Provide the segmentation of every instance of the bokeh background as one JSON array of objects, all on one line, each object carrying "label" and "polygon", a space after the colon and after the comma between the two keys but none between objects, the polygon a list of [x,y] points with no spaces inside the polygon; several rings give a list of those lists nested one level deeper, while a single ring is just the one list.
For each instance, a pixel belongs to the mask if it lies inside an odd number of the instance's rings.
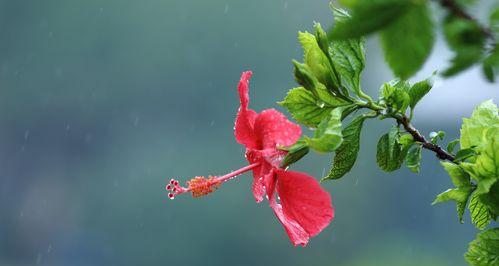
[{"label": "bokeh background", "polygon": [[[389,122],[367,122],[364,129],[360,156],[353,171],[341,180],[323,184],[331,192],[336,210],[336,219],[305,248],[293,247],[266,202],[255,205],[250,189],[251,179],[248,174],[226,184],[214,194],[198,199],[183,196],[169,201],[164,186],[172,176],[184,180],[197,175],[222,174],[245,165],[243,148],[234,141],[232,127],[238,104],[236,85],[242,70],[252,69],[255,73],[251,83],[252,107],[257,110],[272,107],[294,86],[291,59],[301,59],[301,49],[296,39],[297,30],[311,30],[314,20],[330,26],[332,19],[327,0],[253,0],[196,0],[0,0],[0,265],[366,265],[464,265],[463,254],[476,231],[470,223],[458,224],[453,203],[430,206],[435,195],[452,185],[432,153],[424,152],[422,173],[417,175],[403,169],[390,175],[377,169],[374,159],[376,140],[390,128]],[[485,82],[478,67],[451,79],[441,80],[417,108],[414,124],[426,134],[435,130],[447,130],[447,141],[457,137],[461,116],[470,116],[473,106],[487,99],[499,99],[499,86]],[[364,89],[375,96],[381,83],[393,78],[384,61],[377,40],[374,36],[367,44],[367,66],[363,76]],[[440,37],[431,58],[415,79],[425,78],[435,70],[444,68],[451,55]],[[313,154],[293,167],[320,178],[327,170],[332,156]],[[493,1],[480,1],[473,12],[483,18]]]}]

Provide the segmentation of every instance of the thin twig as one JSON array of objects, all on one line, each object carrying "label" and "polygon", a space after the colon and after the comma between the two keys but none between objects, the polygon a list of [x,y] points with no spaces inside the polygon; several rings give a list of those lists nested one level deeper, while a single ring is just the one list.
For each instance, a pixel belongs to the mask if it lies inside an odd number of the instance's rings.
[{"label": "thin twig", "polygon": [[[429,141],[410,123],[410,119],[405,115],[392,114],[388,116],[396,120],[398,124],[402,125],[407,132],[412,135],[413,139],[418,142],[421,143],[422,147],[426,149],[434,152],[439,159],[443,160],[447,160],[451,162],[455,163],[456,158],[451,154],[438,145],[433,143]],[[383,112],[384,108],[372,102],[365,103],[361,102],[355,102],[358,106],[370,109],[374,111],[377,115]]]},{"label": "thin twig", "polygon": [[394,116],[393,118],[397,120],[398,123],[402,125],[407,132],[412,135],[413,139],[418,142],[420,142],[423,148],[433,151],[439,159],[454,162],[456,158],[438,145],[430,142],[426,140],[426,138],[422,135],[420,133],[411,123],[410,125],[409,119],[405,116]]},{"label": "thin twig", "polygon": [[[455,1],[456,0],[437,0],[440,4],[442,6],[455,16],[465,19],[470,21],[477,22],[477,20],[460,7]],[[484,26],[480,26],[481,30],[484,35],[494,41],[494,37],[490,28]]]}]

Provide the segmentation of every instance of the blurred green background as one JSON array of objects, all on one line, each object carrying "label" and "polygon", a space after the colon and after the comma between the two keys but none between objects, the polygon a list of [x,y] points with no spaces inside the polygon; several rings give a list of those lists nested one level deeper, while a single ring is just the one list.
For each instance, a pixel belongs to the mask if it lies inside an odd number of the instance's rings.
[{"label": "blurred green background", "polygon": [[[305,248],[293,247],[266,202],[255,204],[250,188],[250,175],[238,177],[207,197],[196,199],[185,196],[169,201],[164,186],[171,177],[186,180],[196,175],[224,174],[245,164],[243,147],[235,142],[232,129],[238,102],[236,87],[241,71],[249,69],[254,71],[251,87],[252,107],[257,110],[273,107],[293,85],[291,58],[301,59],[301,49],[296,39],[297,31],[311,29],[314,20],[329,26],[332,20],[327,1],[269,0],[242,1],[230,0],[193,1],[185,0],[0,0],[0,265],[349,265],[464,265],[463,254],[476,232],[468,221],[463,225],[458,223],[453,203],[430,207],[434,196],[452,184],[431,153],[424,153],[422,174],[416,175],[404,169],[389,175],[377,169],[374,158],[376,140],[390,128],[389,122],[367,123],[364,129],[360,156],[353,171],[341,180],[323,184],[331,192],[336,210],[336,219]],[[434,130],[447,130],[449,140],[457,137],[461,116],[468,116],[476,103],[499,96],[498,86],[485,83],[479,69],[475,68],[453,79],[441,80],[416,111],[415,125],[426,134]],[[367,67],[363,76],[364,89],[375,95],[381,83],[392,78],[384,62],[375,37],[367,45]],[[431,57],[417,78],[423,78],[444,67],[451,55],[440,38]],[[330,156],[313,154],[293,167],[320,178],[329,167]],[[486,10],[493,1],[483,1],[474,11]]]}]

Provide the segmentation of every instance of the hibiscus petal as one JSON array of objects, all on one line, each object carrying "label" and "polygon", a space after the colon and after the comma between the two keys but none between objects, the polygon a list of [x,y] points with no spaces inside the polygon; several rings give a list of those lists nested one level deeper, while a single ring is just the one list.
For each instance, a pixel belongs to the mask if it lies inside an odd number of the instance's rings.
[{"label": "hibiscus petal", "polygon": [[294,220],[286,215],[283,211],[281,204],[277,203],[274,197],[269,200],[270,206],[281,223],[285,229],[288,236],[293,244],[293,245],[298,246],[296,245],[306,246],[309,240],[309,234]]},{"label": "hibiscus petal", "polygon": [[274,169],[277,176],[277,191],[279,195],[284,215],[294,220],[312,237],[316,235],[326,227],[334,217],[334,211],[329,193],[325,191],[315,179],[307,174],[293,171],[287,171],[280,169]]},{"label": "hibiscus petal", "polygon": [[263,178],[267,195],[269,199],[274,199],[276,183],[277,181],[277,177],[274,171],[274,168],[272,168],[270,172]]},{"label": "hibiscus petal", "polygon": [[293,144],[301,137],[301,130],[300,126],[291,122],[280,112],[274,109],[268,109],[261,112],[256,118],[254,125],[254,131],[258,141],[259,149],[274,149],[278,146],[288,146]]},{"label": "hibiscus petal", "polygon": [[283,226],[287,234],[294,246],[300,245],[304,246],[308,243],[309,235],[302,226],[291,217],[287,216],[283,211],[282,205],[276,202],[275,195],[275,190],[277,179],[277,177],[273,169],[270,174],[264,178],[266,191],[269,199],[269,204],[278,219]]},{"label": "hibiscus petal", "polygon": [[266,192],[265,187],[266,187],[265,180],[270,177],[269,176],[272,172],[272,177],[273,175],[272,171],[272,167],[270,164],[263,162],[261,165],[253,170],[253,182],[252,189],[254,197],[257,203],[261,202]]},{"label": "hibiscus petal", "polygon": [[249,81],[252,75],[252,71],[246,71],[242,73],[238,86],[238,91],[240,99],[241,109],[247,110],[249,103]]},{"label": "hibiscus petal", "polygon": [[249,99],[249,80],[252,75],[252,71],[247,71],[242,73],[238,86],[238,90],[240,101],[240,108],[239,108],[235,123],[234,132],[236,140],[241,144],[246,146],[248,148],[255,148],[257,141],[254,132],[254,125],[257,114],[254,110],[248,109]]}]

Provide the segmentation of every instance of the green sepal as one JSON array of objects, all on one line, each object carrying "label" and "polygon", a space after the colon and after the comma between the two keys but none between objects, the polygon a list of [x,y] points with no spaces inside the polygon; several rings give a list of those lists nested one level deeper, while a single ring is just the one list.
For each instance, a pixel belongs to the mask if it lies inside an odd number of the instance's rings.
[{"label": "green sepal", "polygon": [[284,168],[298,161],[303,157],[309,152],[309,148],[307,142],[302,138],[292,145],[287,147],[283,147],[279,148],[282,150],[289,151],[288,152],[285,157],[281,164],[281,167]]}]

